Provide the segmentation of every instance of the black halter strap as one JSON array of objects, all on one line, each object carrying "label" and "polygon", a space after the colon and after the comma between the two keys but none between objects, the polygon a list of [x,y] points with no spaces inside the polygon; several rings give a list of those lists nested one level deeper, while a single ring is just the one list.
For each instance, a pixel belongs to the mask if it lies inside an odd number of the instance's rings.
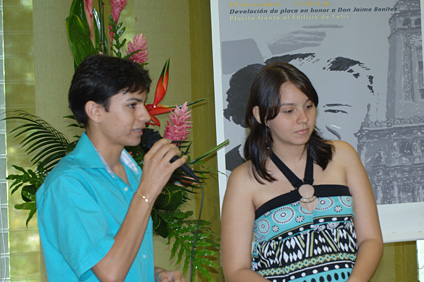
[{"label": "black halter strap", "polygon": [[293,187],[297,189],[304,184],[308,184],[312,185],[314,180],[313,177],[313,160],[308,151],[307,156],[307,160],[305,170],[305,177],[303,182],[282,162],[274,152],[271,152],[271,159],[274,163],[280,170],[290,182],[293,186]]}]

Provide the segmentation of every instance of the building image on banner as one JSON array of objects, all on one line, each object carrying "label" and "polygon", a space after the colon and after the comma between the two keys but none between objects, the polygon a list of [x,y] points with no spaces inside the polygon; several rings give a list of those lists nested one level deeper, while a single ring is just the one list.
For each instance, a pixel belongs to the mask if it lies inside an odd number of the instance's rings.
[{"label": "building image on banner", "polygon": [[[395,1],[359,0],[355,1],[341,0],[336,2],[332,1],[296,2],[276,1],[260,6],[254,1],[230,2],[218,1],[219,21],[220,59],[220,73],[214,77],[220,80],[222,87],[216,93],[217,114],[223,116],[223,135],[231,142],[226,148],[225,159],[221,157],[227,174],[243,162],[243,144],[246,137],[245,110],[251,84],[254,78],[264,65],[277,61],[283,61],[294,65],[309,77],[317,91],[319,97],[317,127],[326,139],[339,139],[350,143],[358,152],[369,176],[379,210],[385,241],[413,240],[424,237],[424,218],[417,216],[424,213],[424,92],[423,75],[421,9],[419,0]],[[418,224],[413,231],[404,216],[416,213]],[[311,3],[307,6],[297,6],[301,3]],[[403,227],[402,233],[395,228]],[[392,226],[396,222],[400,222],[398,226]]]},{"label": "building image on banner", "polygon": [[381,205],[416,202],[424,202],[424,189],[423,185],[424,173],[424,96],[421,21],[419,2],[401,1],[397,5],[397,11],[390,19],[391,32],[389,36],[389,69],[387,93],[386,120],[373,122],[366,118],[357,134],[359,144],[358,151],[369,175],[377,203]]}]

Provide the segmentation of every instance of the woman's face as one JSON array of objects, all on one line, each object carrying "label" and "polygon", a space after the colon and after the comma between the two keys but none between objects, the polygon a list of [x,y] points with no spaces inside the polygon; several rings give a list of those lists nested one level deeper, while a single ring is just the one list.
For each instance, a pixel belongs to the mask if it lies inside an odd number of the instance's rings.
[{"label": "woman's face", "polygon": [[280,90],[280,110],[277,116],[273,119],[266,122],[266,123],[270,130],[273,141],[273,147],[277,146],[294,145],[305,145],[308,141],[314,129],[317,115],[317,109],[313,102],[300,90],[291,82],[286,82],[281,85]]}]

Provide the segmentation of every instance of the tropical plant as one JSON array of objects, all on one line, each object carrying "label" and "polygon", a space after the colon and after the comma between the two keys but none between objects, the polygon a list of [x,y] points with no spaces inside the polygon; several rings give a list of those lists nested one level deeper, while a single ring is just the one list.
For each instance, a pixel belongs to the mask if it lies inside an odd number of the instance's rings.
[{"label": "tropical plant", "polygon": [[[168,85],[169,73],[169,58],[165,63],[156,86],[153,103],[146,106],[151,116],[150,126],[160,126],[160,122],[156,115],[170,113],[165,131],[166,137],[174,140],[182,152],[189,157],[187,164],[192,168],[198,179],[194,179],[186,175],[179,170],[175,171],[171,178],[156,201],[152,213],[155,234],[167,239],[169,244],[173,243],[170,258],[177,257],[176,265],[183,262],[183,271],[186,272],[191,263],[192,275],[200,274],[208,280],[212,281],[211,271],[214,272],[219,266],[217,260],[219,249],[219,242],[217,234],[210,228],[210,222],[199,219],[195,220],[193,211],[181,211],[184,205],[201,186],[211,172],[203,165],[203,160],[208,157],[227,144],[228,140],[200,156],[192,160],[189,155],[192,142],[186,140],[191,128],[188,107],[203,100],[193,102],[171,107],[159,104],[165,96]],[[20,125],[11,130],[12,135],[18,139],[25,152],[31,159],[31,168],[27,168],[13,165],[19,174],[9,174],[7,179],[12,181],[10,188],[12,194],[20,191],[23,203],[17,204],[14,208],[29,211],[26,224],[31,220],[36,212],[36,192],[43,182],[46,176],[65,155],[73,150],[80,136],[76,135],[72,141],[40,117],[22,111],[6,118],[19,121]],[[73,0],[69,16],[66,20],[69,44],[74,57],[74,66],[77,67],[88,55],[102,53],[116,56],[135,61],[143,65],[147,64],[147,48],[146,39],[140,34],[135,36],[132,43],[128,41],[126,55],[122,56],[122,50],[126,45],[127,40],[123,36],[126,28],[119,20],[119,16],[126,4],[126,0],[111,0],[112,11],[109,20],[109,40],[105,37],[104,12],[103,1],[99,1],[98,6],[99,12],[94,8],[92,0]],[[145,151],[141,146],[126,148],[142,168]],[[80,127],[72,116],[64,116],[70,120],[69,127]]]}]

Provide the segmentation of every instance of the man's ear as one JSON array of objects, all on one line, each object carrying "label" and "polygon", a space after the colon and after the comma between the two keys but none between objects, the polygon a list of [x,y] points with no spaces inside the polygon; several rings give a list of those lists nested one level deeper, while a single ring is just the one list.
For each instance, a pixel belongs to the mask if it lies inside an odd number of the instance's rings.
[{"label": "man's ear", "polygon": [[103,106],[93,101],[88,101],[85,105],[85,110],[88,117],[88,118],[97,123],[101,121],[102,115],[104,109]]},{"label": "man's ear", "polygon": [[252,112],[255,118],[259,124],[262,124],[260,117],[260,113],[259,108],[258,106],[254,106],[252,110]]}]

